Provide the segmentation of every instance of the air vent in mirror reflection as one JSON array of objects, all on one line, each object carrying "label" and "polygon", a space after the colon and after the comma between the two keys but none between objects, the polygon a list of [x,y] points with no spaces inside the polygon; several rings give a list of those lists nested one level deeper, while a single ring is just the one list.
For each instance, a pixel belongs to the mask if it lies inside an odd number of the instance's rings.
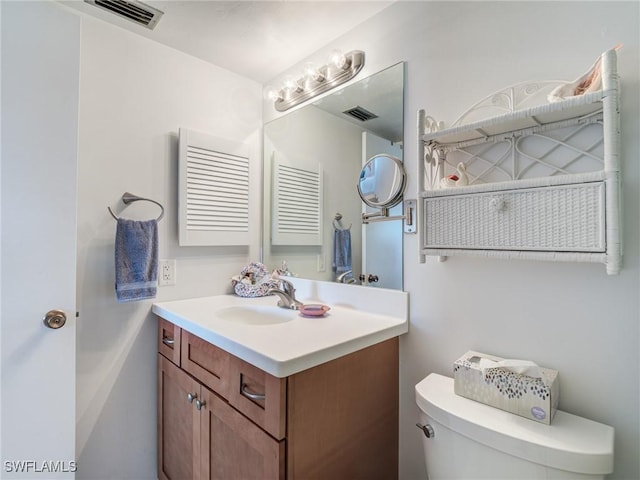
[{"label": "air vent in mirror reflection", "polygon": [[356,106],[341,113],[357,119],[363,122],[376,118],[378,118],[378,116],[360,106]]}]

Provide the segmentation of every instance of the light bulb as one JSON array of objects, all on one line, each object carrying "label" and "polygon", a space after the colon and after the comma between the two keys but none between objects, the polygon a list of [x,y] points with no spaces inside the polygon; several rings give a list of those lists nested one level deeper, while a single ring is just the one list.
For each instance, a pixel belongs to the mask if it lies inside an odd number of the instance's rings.
[{"label": "light bulb", "polygon": [[340,50],[336,49],[331,52],[329,59],[329,62],[333,65],[338,68],[345,69],[347,68],[347,59],[345,55]]},{"label": "light bulb", "polygon": [[275,102],[282,99],[283,98],[281,93],[279,89],[272,87],[271,87],[267,89],[266,94],[266,98],[271,101]]},{"label": "light bulb", "polygon": [[310,62],[305,64],[303,71],[304,75],[307,80],[312,80],[318,82],[324,80],[324,75],[316,67],[314,63]]},{"label": "light bulb", "polygon": [[292,76],[287,76],[284,80],[284,89],[285,89],[290,92],[293,92],[302,90],[301,86],[299,84],[297,79],[296,79]]}]

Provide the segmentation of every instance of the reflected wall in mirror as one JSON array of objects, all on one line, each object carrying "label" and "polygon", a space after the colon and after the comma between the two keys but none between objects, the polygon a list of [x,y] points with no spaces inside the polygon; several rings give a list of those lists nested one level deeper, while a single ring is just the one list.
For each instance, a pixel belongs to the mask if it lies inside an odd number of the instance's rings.
[{"label": "reflected wall in mirror", "polygon": [[[367,161],[378,155],[385,155],[402,160],[404,75],[404,63],[399,63],[268,123],[264,127],[264,177],[263,262],[270,269],[281,268],[284,261],[291,275],[325,281],[340,281],[402,290],[402,220],[362,224],[362,214],[376,210],[362,203],[358,189],[361,173]],[[390,215],[401,215],[400,204],[390,209]]]}]

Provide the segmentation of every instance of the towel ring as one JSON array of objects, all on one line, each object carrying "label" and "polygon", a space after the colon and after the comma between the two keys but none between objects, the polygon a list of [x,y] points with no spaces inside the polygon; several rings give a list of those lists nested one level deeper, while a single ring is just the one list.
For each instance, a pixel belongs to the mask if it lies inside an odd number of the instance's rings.
[{"label": "towel ring", "polygon": [[337,212],[333,220],[333,225],[336,230],[350,230],[352,226],[352,224],[350,224],[348,228],[344,228],[340,223],[340,222],[342,218],[342,214]]},{"label": "towel ring", "polygon": [[[161,210],[161,214],[157,217],[156,221],[160,221],[164,215],[164,209],[163,205],[159,202],[151,199],[140,197],[132,194],[126,191],[122,196],[121,201],[126,205],[136,201],[147,201],[155,204],[159,206]],[[120,218],[114,213],[112,209],[108,206],[107,208],[112,217],[116,220]]]}]

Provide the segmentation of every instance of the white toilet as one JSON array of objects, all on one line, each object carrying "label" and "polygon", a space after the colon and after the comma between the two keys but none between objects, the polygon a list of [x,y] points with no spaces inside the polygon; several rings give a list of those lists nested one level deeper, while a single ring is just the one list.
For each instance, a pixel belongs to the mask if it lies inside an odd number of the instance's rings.
[{"label": "white toilet", "polygon": [[532,479],[602,479],[613,470],[614,428],[560,411],[556,412],[551,425],[542,424],[454,394],[454,379],[435,374],[431,374],[415,386],[417,404],[421,410],[419,427],[423,429],[423,443],[429,480],[452,479],[468,480],[485,479],[527,480]]}]

